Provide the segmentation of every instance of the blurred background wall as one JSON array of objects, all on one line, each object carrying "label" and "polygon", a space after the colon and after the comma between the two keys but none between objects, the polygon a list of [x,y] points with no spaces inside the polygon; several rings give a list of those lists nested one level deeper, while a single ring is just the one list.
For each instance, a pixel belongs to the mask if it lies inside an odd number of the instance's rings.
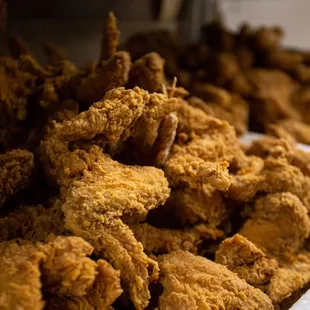
[{"label": "blurred background wall", "polygon": [[[18,33],[24,38],[40,61],[45,61],[40,44],[44,38],[52,40],[60,44],[67,50],[70,57],[73,61],[80,65],[97,58],[103,21],[110,10],[114,11],[119,21],[119,25],[122,32],[121,40],[125,40],[132,34],[136,32],[159,28],[167,28],[173,31],[178,29],[179,22],[175,19],[169,19],[169,14],[161,18],[153,18],[159,16],[159,8],[165,1],[135,0],[57,0],[50,1],[43,0],[7,0],[9,17],[6,32],[4,38],[11,33]],[[254,26],[263,24],[270,25],[279,24],[285,29],[286,35],[284,41],[285,45],[310,49],[310,39],[307,31],[310,27],[310,0],[219,0],[219,6],[226,24],[234,30],[243,21],[247,21]],[[201,9],[193,13],[190,19],[186,18],[183,21],[183,28],[186,32],[185,38],[195,40],[198,36],[199,22],[210,20],[212,13],[209,5],[215,0],[184,0],[186,11],[193,5],[204,8],[205,12]],[[177,6],[182,0],[165,0],[170,6]]]}]

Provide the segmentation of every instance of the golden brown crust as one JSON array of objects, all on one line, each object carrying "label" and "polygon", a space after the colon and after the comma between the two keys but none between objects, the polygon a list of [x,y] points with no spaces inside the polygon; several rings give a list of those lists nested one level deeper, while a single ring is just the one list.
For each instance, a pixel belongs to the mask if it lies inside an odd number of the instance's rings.
[{"label": "golden brown crust", "polygon": [[159,264],[161,272],[161,283],[163,287],[163,293],[159,299],[159,309],[166,309],[170,307],[178,307],[178,309],[196,309],[217,307],[247,309],[273,309],[270,299],[259,290],[252,287],[242,280],[235,274],[231,272],[225,267],[208,260],[202,257],[196,256],[188,252],[180,251],[176,251],[160,258]]}]

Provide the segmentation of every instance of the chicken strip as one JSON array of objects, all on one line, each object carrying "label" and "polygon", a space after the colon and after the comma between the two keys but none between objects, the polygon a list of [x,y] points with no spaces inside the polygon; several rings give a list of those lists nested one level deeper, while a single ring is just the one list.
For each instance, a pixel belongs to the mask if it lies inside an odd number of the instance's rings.
[{"label": "chicken strip", "polygon": [[0,208],[16,193],[30,185],[34,177],[35,168],[34,163],[34,159],[33,154],[25,150],[16,149],[5,154],[0,154]]},{"label": "chicken strip", "polygon": [[152,254],[159,255],[169,253],[176,250],[181,250],[188,251],[197,255],[199,246],[204,240],[216,240],[223,236],[223,232],[217,229],[215,229],[204,224],[199,224],[190,228],[182,230],[180,229],[169,229],[157,228],[151,225],[145,223],[143,224],[138,224],[128,225],[133,232],[137,240],[142,243],[144,250],[147,254]]},{"label": "chicken strip", "polygon": [[[95,248],[95,253],[99,256],[103,256],[109,259],[113,266],[121,271],[121,277],[130,296],[137,309],[143,309],[148,303],[150,296],[148,289],[148,283],[157,274],[157,263],[149,258],[144,254],[142,245],[135,238],[128,226],[123,223],[121,217],[125,215],[138,215],[145,218],[148,211],[165,202],[170,192],[167,181],[162,171],[153,167],[126,166],[118,163],[102,153],[98,147],[93,147],[90,152],[95,152],[96,159],[90,171],[85,171],[81,179],[72,183],[63,196],[63,204],[62,209],[65,215],[65,225],[72,232],[90,242]],[[152,270],[150,275],[148,270]]]},{"label": "chicken strip", "polygon": [[245,281],[238,278],[238,276],[230,271],[226,267],[203,258],[184,251],[176,251],[159,258],[159,263],[161,274],[160,280],[163,287],[163,293],[159,299],[159,310],[168,309],[209,309],[213,308],[234,309],[274,309],[269,297],[259,290],[248,285]]}]

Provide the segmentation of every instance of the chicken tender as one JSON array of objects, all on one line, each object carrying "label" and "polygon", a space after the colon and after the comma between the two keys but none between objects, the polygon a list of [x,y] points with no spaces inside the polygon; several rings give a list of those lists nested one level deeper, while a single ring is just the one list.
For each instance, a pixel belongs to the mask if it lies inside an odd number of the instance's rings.
[{"label": "chicken tender", "polygon": [[175,251],[160,258],[159,263],[161,274],[160,280],[163,287],[163,293],[159,299],[159,309],[167,309],[171,308],[186,309],[196,309],[221,307],[226,309],[274,309],[269,297],[259,290],[250,286],[243,280],[239,279],[237,275],[221,265],[199,256],[196,256],[188,252],[182,251]]}]

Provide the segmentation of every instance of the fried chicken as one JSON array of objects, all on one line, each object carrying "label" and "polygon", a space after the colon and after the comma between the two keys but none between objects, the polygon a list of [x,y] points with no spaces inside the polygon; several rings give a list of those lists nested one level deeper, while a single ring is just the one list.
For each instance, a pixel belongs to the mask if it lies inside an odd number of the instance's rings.
[{"label": "fried chicken", "polygon": [[0,218],[0,242],[20,238],[34,242],[42,242],[47,240],[47,238],[50,234],[59,235],[63,234],[65,230],[64,226],[63,217],[60,207],[55,204],[52,208],[45,208],[40,205],[28,206],[30,205],[23,205],[19,206],[13,210],[6,216]]},{"label": "fried chicken", "polygon": [[128,225],[133,232],[137,240],[142,243],[145,252],[149,254],[165,254],[177,250],[181,250],[188,251],[197,255],[199,246],[204,240],[216,240],[223,236],[223,232],[217,229],[215,229],[204,224],[199,224],[191,228],[182,230],[180,229],[167,229],[157,228],[146,223],[142,224],[138,224]]},{"label": "fried chicken", "polygon": [[[211,194],[203,188],[198,190],[187,188],[179,188],[172,191],[170,196],[163,208],[168,208],[170,211],[170,216],[172,221],[180,224],[181,225],[191,225],[199,223],[201,221],[208,223],[212,227],[218,227],[224,220],[228,218],[229,213],[225,204],[223,194],[219,191],[215,191]],[[162,210],[158,209],[159,213]]]},{"label": "fried chicken", "polygon": [[277,123],[279,125],[289,132],[298,142],[306,144],[310,144],[310,140],[309,136],[310,132],[310,125],[307,124],[297,120],[291,119],[285,119],[287,120],[282,120]]},{"label": "fried chicken", "polygon": [[41,292],[41,288],[47,292],[70,297],[80,297],[88,299],[93,303],[97,305],[108,305],[113,302],[121,293],[119,277],[119,273],[112,268],[108,263],[101,260],[96,262],[87,257],[92,253],[93,249],[87,242],[80,238],[76,237],[57,237],[46,243],[39,243],[35,245],[20,239],[0,243],[1,254],[1,266],[2,270],[1,274],[3,287],[1,290],[1,297],[3,309],[18,309],[18,307],[25,309],[43,309],[44,303]]},{"label": "fried chicken", "polygon": [[[274,258],[269,258],[258,248],[250,241],[238,234],[229,239],[224,240],[216,252],[216,262],[224,265],[230,270],[236,273],[240,278],[245,280],[249,284],[260,289],[268,295],[275,307],[283,309],[288,309],[298,298],[302,292],[301,288],[308,284],[310,280],[308,271],[306,271],[309,266],[307,260],[303,259],[299,261],[295,257],[295,262],[290,266],[283,264],[283,260],[279,260],[279,264]],[[299,269],[303,264],[302,271]]]},{"label": "fried chicken", "polygon": [[165,83],[164,66],[164,60],[156,53],[152,52],[147,54],[135,61],[130,71],[128,85],[130,88],[138,86],[150,92],[159,92],[162,88]]},{"label": "fried chicken", "polygon": [[235,200],[242,201],[248,201],[254,197],[258,193],[290,192],[295,195],[300,199],[307,209],[309,209],[310,203],[310,197],[307,189],[310,183],[309,177],[304,175],[299,168],[290,164],[285,156],[286,152],[282,147],[278,148],[277,147],[272,150],[273,154],[265,159],[263,168],[256,171],[246,171],[243,173],[232,175],[232,182],[230,187],[227,192],[227,196]]},{"label": "fried chicken", "polygon": [[34,261],[28,259],[30,255],[34,253],[35,247],[31,244],[20,241],[14,242],[4,242],[0,243],[0,292],[0,299],[1,309],[6,310],[16,309],[35,310],[41,310],[44,306],[41,290],[40,272],[39,265]]},{"label": "fried chicken", "polygon": [[105,22],[105,24],[103,30],[103,37],[101,43],[101,47],[100,51],[101,51],[99,59],[99,63],[112,57],[116,54],[117,49],[119,41],[119,38],[120,32],[117,26],[117,20],[113,12],[110,12]]},{"label": "fried chicken", "polygon": [[237,274],[240,278],[245,280],[248,284],[266,291],[268,284],[277,271],[278,265],[277,261],[273,259],[267,258],[265,254],[251,242],[239,234],[237,234],[232,237],[225,239],[220,245],[216,252],[215,262],[225,266],[230,270]]},{"label": "fried chicken", "polygon": [[33,180],[35,171],[34,160],[33,154],[25,150],[16,149],[12,151],[5,154],[1,154],[0,157],[0,207],[2,207],[6,201],[8,201],[14,194],[30,185]]},{"label": "fried chicken", "polygon": [[230,271],[226,267],[203,258],[184,251],[176,251],[169,254],[165,255],[159,259],[160,275],[160,281],[163,287],[163,292],[159,299],[159,309],[167,309],[171,308],[186,309],[218,308],[229,309],[274,309],[269,297],[259,290],[248,285],[245,281],[238,278],[238,276]]},{"label": "fried chicken", "polygon": [[[206,101],[205,104],[212,110],[213,116],[226,121],[230,124],[234,126],[237,134],[240,135],[247,131],[248,115],[249,113],[248,108],[248,104],[238,95],[230,93],[224,89],[208,84],[197,84],[193,92],[199,97]],[[191,104],[190,99],[189,102]]]},{"label": "fried chicken", "polygon": [[85,171],[81,179],[72,183],[63,196],[63,204],[62,209],[65,215],[66,227],[75,234],[80,236],[89,241],[95,248],[95,253],[100,256],[104,255],[115,267],[121,271],[121,277],[137,309],[142,309],[147,305],[150,295],[147,284],[157,275],[157,263],[146,256],[143,252],[143,247],[135,238],[129,227],[122,222],[121,217],[126,214],[144,216],[152,209],[158,205],[163,204],[168,197],[170,192],[168,184],[161,170],[151,167],[126,166],[118,163],[102,153],[99,148],[95,147],[90,151],[96,153],[96,160],[93,164],[91,171]]},{"label": "fried chicken", "polygon": [[[286,253],[295,253],[303,247],[305,239],[309,236],[310,230],[310,221],[307,214],[308,213],[307,209],[298,197],[291,193],[283,192],[285,193],[276,193],[267,195],[255,201],[255,209],[240,231],[241,234],[260,248],[266,253],[271,253],[277,256],[282,256]],[[272,240],[267,237],[272,235],[273,236]]]},{"label": "fried chicken", "polygon": [[84,77],[82,77],[81,81],[77,87],[77,100],[83,103],[90,105],[95,102],[101,100],[104,96],[106,92],[114,88],[123,86],[127,84],[128,80],[129,72],[131,67],[131,63],[130,54],[123,51],[118,52],[112,57],[104,61],[98,65],[95,71]]}]

